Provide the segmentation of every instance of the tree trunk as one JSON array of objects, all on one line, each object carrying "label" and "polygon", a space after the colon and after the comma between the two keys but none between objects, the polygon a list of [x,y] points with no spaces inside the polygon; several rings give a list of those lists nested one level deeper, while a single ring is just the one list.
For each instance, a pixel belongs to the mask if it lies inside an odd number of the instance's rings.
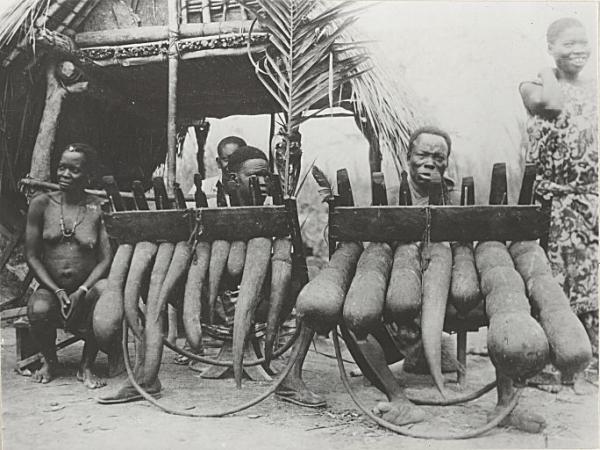
[{"label": "tree trunk", "polygon": [[33,151],[30,169],[30,176],[36,179],[44,181],[50,180],[51,172],[51,163],[52,153],[55,141],[56,131],[58,127],[60,112],[64,100],[69,93],[76,93],[86,91],[88,82],[78,82],[66,88],[61,85],[56,77],[55,72],[57,64],[55,60],[48,60],[46,67],[46,79],[47,85],[45,105]]}]

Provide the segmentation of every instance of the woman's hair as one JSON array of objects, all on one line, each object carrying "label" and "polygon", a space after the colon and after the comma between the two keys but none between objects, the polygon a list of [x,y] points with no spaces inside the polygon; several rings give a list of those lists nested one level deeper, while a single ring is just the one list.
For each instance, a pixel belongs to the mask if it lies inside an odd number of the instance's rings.
[{"label": "woman's hair", "polygon": [[98,158],[96,150],[88,144],[84,143],[72,143],[67,146],[63,149],[63,153],[68,152],[76,152],[84,155],[85,159],[84,165],[87,172],[90,176],[94,176],[97,166],[98,162]]},{"label": "woman's hair", "polygon": [[579,27],[584,28],[583,24],[577,19],[569,17],[565,17],[555,21],[551,23],[547,30],[546,35],[546,39],[548,44],[553,44],[558,38],[563,31],[569,28],[575,27]]},{"label": "woman's hair", "polygon": [[256,159],[262,159],[268,161],[267,157],[264,152],[259,149],[255,147],[249,146],[245,146],[238,148],[235,152],[230,155],[228,163],[228,172],[238,172],[245,161]]},{"label": "woman's hair", "polygon": [[436,135],[441,137],[445,140],[447,147],[449,157],[451,150],[451,139],[449,135],[444,131],[437,127],[433,126],[425,126],[419,128],[412,133],[409,140],[408,150],[409,157],[413,149],[414,143],[418,137],[422,134],[427,134]]}]

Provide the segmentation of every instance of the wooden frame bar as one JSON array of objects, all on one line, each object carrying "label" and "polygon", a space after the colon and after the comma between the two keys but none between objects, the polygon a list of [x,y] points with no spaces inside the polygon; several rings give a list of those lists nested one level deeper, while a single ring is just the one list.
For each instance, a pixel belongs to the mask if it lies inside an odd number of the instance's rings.
[{"label": "wooden frame bar", "polygon": [[[152,42],[153,41],[167,40],[169,37],[169,26],[147,26],[145,27],[140,27],[84,32],[75,34],[74,40],[79,48]],[[214,22],[204,23],[193,23],[181,24],[179,28],[179,38],[189,38],[222,35],[234,33],[247,34],[252,24],[252,20],[245,20],[241,21]],[[260,32],[265,30],[258,24],[256,24],[253,31]]]},{"label": "wooden frame bar", "polygon": [[188,239],[196,226],[196,217],[200,217],[200,232],[199,239],[211,241],[216,239],[233,240],[247,240],[254,237],[284,237],[290,234],[289,214],[286,206],[264,206],[257,207],[202,208],[198,209],[174,210],[130,211],[110,213],[104,214],[104,220],[108,234],[120,244],[125,243],[135,243],[141,241],[168,242],[176,242]]},{"label": "wooden frame bar", "polygon": [[335,207],[331,214],[329,223],[330,237],[337,241],[421,241],[429,220],[431,242],[448,241],[477,241],[494,240],[505,241],[538,239],[547,232],[550,216],[550,209],[540,206],[511,206],[499,205],[497,206],[416,206],[400,207],[396,206],[364,207]]}]

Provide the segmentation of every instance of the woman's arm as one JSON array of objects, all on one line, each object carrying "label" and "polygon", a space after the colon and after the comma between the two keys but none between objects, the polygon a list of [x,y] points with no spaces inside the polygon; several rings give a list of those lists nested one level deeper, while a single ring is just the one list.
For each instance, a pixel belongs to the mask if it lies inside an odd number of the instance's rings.
[{"label": "woman's arm", "polygon": [[48,197],[45,193],[35,197],[31,200],[28,212],[25,239],[25,245],[26,259],[38,282],[45,287],[53,292],[61,288],[55,282],[49,274],[41,260],[42,250],[43,218],[44,211],[48,204]]},{"label": "woman's arm", "polygon": [[552,119],[557,117],[561,113],[563,106],[563,96],[553,68],[545,68],[540,71],[539,76],[541,83],[527,82],[521,83],[519,89],[525,108],[532,114]]},{"label": "woman's arm", "polygon": [[112,252],[108,236],[103,222],[100,216],[98,216],[98,249],[97,247],[98,262],[83,284],[86,288],[90,289],[101,279],[105,277],[110,267],[112,260]]}]

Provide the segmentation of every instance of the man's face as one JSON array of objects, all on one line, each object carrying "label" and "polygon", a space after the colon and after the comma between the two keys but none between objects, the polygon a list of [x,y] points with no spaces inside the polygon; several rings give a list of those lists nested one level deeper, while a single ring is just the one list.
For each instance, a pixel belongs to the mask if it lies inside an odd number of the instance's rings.
[{"label": "man's face", "polygon": [[412,151],[409,160],[409,166],[410,176],[414,183],[423,190],[427,189],[433,173],[438,171],[442,177],[448,165],[448,148],[446,142],[442,136],[424,133],[419,135],[414,142]]},{"label": "man's face", "polygon": [[228,143],[223,146],[221,151],[219,151],[216,160],[217,164],[221,171],[225,171],[228,165],[228,161],[230,156],[239,148],[239,145],[234,143]]},{"label": "man's face", "polygon": [[269,175],[269,170],[267,161],[263,159],[250,159],[243,163],[238,172],[231,174],[233,179],[237,180],[239,186],[238,190],[240,198],[241,205],[244,206],[252,205],[252,193],[249,184],[250,177],[254,175],[257,176],[261,190],[262,200],[267,196],[267,185],[266,180]]}]

